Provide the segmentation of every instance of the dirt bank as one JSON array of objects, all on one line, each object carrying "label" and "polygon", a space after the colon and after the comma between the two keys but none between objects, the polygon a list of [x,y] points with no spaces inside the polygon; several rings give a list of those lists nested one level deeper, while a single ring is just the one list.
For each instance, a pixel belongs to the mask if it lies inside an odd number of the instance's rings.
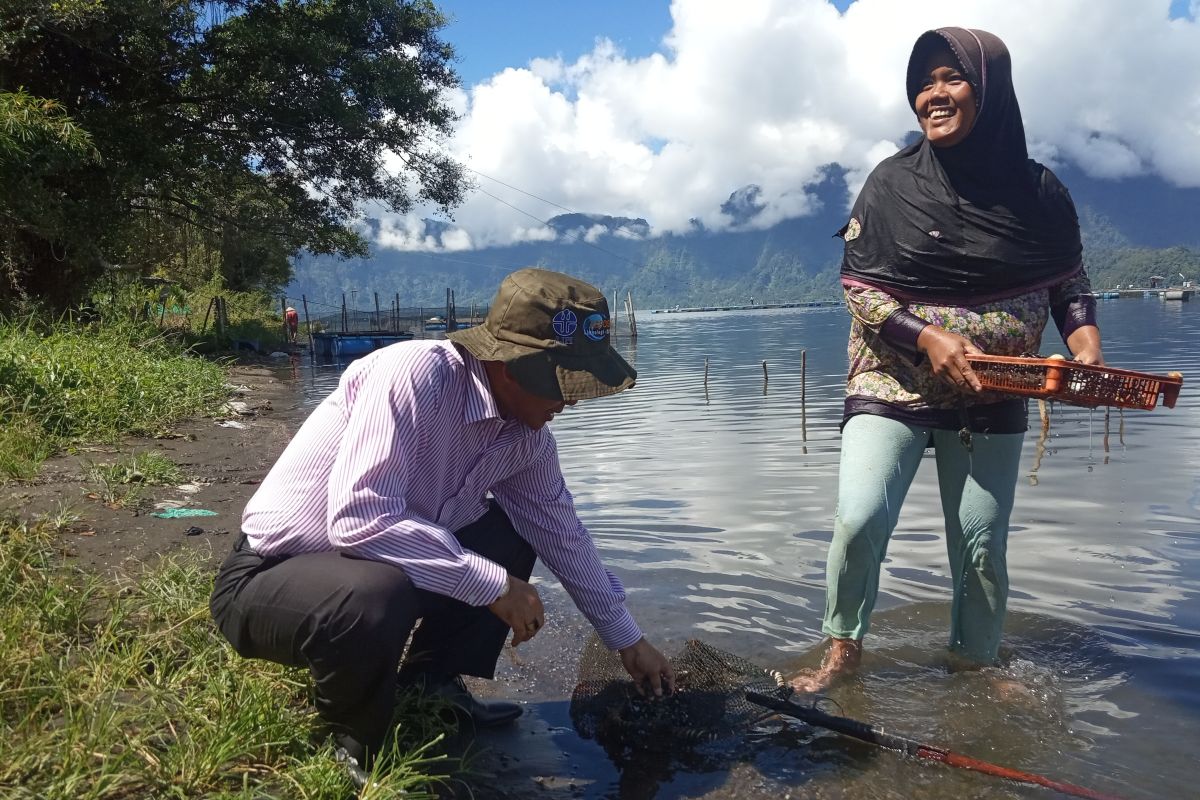
[{"label": "dirt bank", "polygon": [[[6,484],[0,495],[0,510],[29,520],[41,516],[78,516],[63,534],[66,556],[81,566],[105,575],[127,570],[131,562],[147,562],[187,547],[214,561],[224,557],[230,533],[237,531],[242,508],[305,415],[295,385],[267,367],[234,367],[228,380],[237,388],[232,403],[244,413],[233,412],[219,418],[196,418],[173,425],[165,438],[132,438],[114,446],[89,446],[46,462],[36,482]],[[96,484],[87,479],[89,465],[113,463],[132,453],[158,451],[180,466],[187,479],[179,486],[141,486],[141,502],[135,508],[112,508],[99,499]],[[216,512],[216,516],[166,519],[152,516],[156,506],[204,509]]]}]

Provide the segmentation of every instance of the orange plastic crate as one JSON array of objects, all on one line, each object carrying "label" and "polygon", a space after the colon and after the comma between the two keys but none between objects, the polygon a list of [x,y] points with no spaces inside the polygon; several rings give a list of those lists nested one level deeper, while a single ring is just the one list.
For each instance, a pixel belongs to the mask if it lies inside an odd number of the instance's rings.
[{"label": "orange plastic crate", "polygon": [[1182,374],[1175,372],[1163,375],[1099,366],[1085,365],[1059,358],[994,356],[990,355],[968,355],[967,359],[985,389],[1005,393],[1053,400],[1086,407],[1109,406],[1153,410],[1161,393],[1165,407],[1174,407],[1182,384]]}]

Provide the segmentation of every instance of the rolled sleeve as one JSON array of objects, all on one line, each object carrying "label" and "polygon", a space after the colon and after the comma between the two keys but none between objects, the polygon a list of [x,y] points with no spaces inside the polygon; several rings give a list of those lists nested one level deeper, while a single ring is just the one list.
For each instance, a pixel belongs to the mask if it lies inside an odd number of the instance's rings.
[{"label": "rolled sleeve", "polygon": [[1062,283],[1051,287],[1049,301],[1052,316],[1064,342],[1079,328],[1097,325],[1095,299],[1091,293],[1090,279],[1085,271],[1081,271]]}]

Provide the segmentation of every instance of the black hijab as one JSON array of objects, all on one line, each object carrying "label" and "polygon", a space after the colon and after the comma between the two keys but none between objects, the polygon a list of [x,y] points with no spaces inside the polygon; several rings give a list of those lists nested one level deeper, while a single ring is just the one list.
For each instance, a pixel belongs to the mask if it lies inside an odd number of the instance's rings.
[{"label": "black hijab", "polygon": [[904,299],[972,304],[1013,296],[1058,282],[1080,270],[1082,249],[1076,213],[1068,192],[1050,170],[1028,158],[1022,120],[1011,78],[1011,60],[1001,39],[985,31],[943,27],[920,35],[913,49],[906,74],[909,103],[916,112],[915,100],[927,76],[922,74],[932,51],[949,47],[972,88],[977,108],[976,122],[965,140],[951,147],[933,147],[925,136],[879,164],[869,177],[854,206],[850,222],[837,233],[846,240],[842,272],[843,281],[876,287]]}]

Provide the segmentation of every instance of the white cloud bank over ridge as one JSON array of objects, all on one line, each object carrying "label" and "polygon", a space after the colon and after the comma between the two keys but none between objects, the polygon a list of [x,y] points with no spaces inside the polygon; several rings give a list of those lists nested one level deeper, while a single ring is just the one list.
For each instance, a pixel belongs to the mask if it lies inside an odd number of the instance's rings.
[{"label": "white cloud bank over ridge", "polygon": [[675,0],[671,8],[674,25],[663,40],[662,53],[631,60],[604,40],[573,64],[549,58],[504,71],[452,98],[463,117],[448,147],[467,167],[549,201],[545,202],[475,175],[480,191],[454,212],[455,231],[435,240],[415,220],[385,219],[378,244],[399,249],[466,249],[554,238],[539,222],[570,208],[583,212],[646,218],[654,234],[687,232],[695,218],[714,231],[736,226],[720,209],[733,192],[753,183],[762,189],[754,199],[763,209],[748,224],[761,228],[811,212],[813,200],[806,187],[821,179],[824,165],[841,164],[855,192],[873,165],[896,150],[915,122],[904,95],[904,69],[913,40],[925,29],[946,25],[982,28],[998,34],[1008,44],[1032,155],[1052,165],[1068,162],[1099,178],[1155,174],[1179,186],[1200,187],[1200,29],[1194,3],[1191,19],[1168,19],[1170,0],[965,0],[950,6],[940,0],[856,0],[843,15],[823,0]]}]

